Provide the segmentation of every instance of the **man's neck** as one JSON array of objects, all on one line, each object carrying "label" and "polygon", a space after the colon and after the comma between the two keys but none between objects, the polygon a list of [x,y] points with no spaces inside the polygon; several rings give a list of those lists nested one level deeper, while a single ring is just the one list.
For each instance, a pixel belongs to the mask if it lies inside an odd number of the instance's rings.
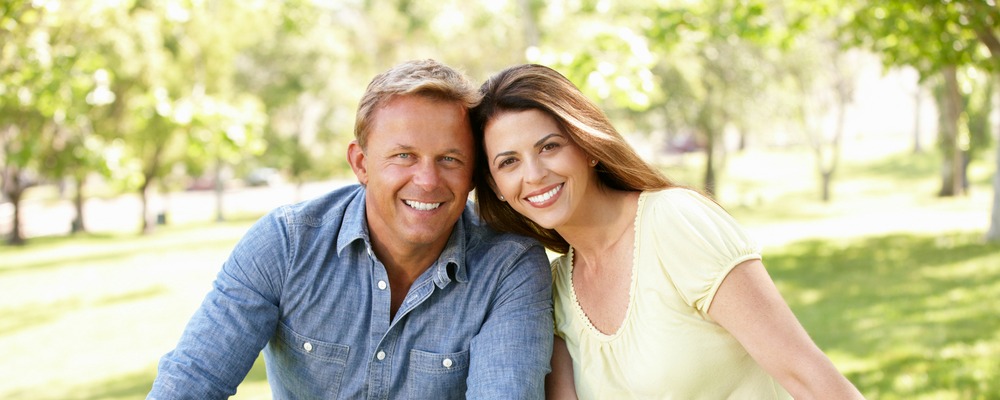
[{"label": "man's neck", "polygon": [[384,243],[372,236],[371,241],[375,255],[384,266],[389,279],[389,284],[391,291],[391,298],[390,319],[394,318],[397,311],[403,302],[410,288],[417,278],[436,263],[444,249],[446,243],[440,245],[408,246],[397,243]]}]

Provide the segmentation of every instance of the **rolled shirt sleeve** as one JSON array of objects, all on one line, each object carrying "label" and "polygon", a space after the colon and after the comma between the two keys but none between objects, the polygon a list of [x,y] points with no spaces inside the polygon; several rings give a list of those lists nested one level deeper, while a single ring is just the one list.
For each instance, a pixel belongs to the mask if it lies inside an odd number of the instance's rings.
[{"label": "rolled shirt sleeve", "polygon": [[287,235],[277,217],[271,215],[257,222],[239,242],[222,268],[202,304],[188,323],[175,349],[161,358],[157,377],[147,399],[214,399],[227,398],[236,393],[236,388],[246,376],[262,349],[275,332],[278,315],[278,270],[274,266],[283,264],[287,251],[283,244],[288,242],[264,239]]},{"label": "rolled shirt sleeve", "polygon": [[471,358],[467,397],[471,399],[544,399],[544,377],[549,371],[553,337],[551,278],[548,259],[542,247],[536,244],[522,249],[522,254],[516,258],[496,256],[487,253],[485,259],[511,260],[507,265],[483,265],[489,268],[503,268],[488,318],[472,341],[470,350]]}]

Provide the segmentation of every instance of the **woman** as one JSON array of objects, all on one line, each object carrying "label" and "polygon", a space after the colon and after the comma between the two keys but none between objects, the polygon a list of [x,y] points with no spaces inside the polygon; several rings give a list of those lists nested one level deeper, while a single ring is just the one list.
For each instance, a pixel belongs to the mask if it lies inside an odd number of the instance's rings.
[{"label": "woman", "polygon": [[556,344],[546,388],[550,398],[576,397],[590,399],[651,398],[704,399],[737,398],[760,399],[859,398],[863,397],[812,341],[776,289],[762,264],[757,246],[722,208],[706,197],[672,183],[639,157],[610,123],[603,112],[557,71],[536,64],[508,68],[491,78],[480,88],[485,100],[470,113],[477,147],[476,198],[482,218],[496,229],[533,236],[561,256],[553,262]]}]

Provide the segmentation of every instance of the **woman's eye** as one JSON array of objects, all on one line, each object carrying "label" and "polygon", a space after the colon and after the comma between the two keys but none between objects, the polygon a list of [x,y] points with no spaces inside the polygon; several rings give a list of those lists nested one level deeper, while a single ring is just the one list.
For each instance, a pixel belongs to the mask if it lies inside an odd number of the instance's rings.
[{"label": "woman's eye", "polygon": [[504,159],[498,164],[498,168],[502,168],[509,165],[514,163],[515,161],[514,159],[510,158],[506,159]]},{"label": "woman's eye", "polygon": [[557,143],[547,143],[543,145],[542,149],[543,151],[547,151],[555,149],[561,146]]}]

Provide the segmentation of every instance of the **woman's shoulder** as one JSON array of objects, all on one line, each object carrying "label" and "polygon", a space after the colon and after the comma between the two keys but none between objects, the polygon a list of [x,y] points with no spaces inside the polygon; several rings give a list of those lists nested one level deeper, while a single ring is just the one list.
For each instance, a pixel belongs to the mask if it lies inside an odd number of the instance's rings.
[{"label": "woman's shoulder", "polygon": [[683,187],[673,187],[661,190],[644,192],[640,195],[639,206],[640,216],[658,218],[656,219],[683,217],[707,213],[714,214],[727,214],[711,197],[692,189]]},{"label": "woman's shoulder", "polygon": [[561,254],[553,258],[550,263],[551,270],[554,282],[557,279],[563,279],[570,276],[572,266],[570,262],[569,253],[567,254]]},{"label": "woman's shoulder", "polygon": [[675,202],[698,201],[712,201],[708,196],[694,189],[680,186],[642,192],[641,196],[646,198],[646,201],[655,202]]},{"label": "woman's shoulder", "polygon": [[641,239],[648,239],[656,243],[660,251],[671,252],[702,251],[728,253],[734,249],[741,254],[760,251],[759,246],[734,217],[708,196],[687,188],[672,188],[647,194],[645,204],[637,221],[637,233]]}]

